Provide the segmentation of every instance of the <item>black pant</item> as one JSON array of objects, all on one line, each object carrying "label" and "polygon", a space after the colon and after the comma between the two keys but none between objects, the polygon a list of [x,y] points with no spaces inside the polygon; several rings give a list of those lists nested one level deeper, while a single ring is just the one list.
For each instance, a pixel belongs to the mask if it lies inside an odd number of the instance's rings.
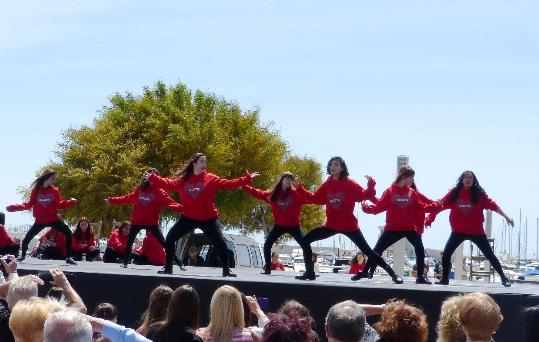
[{"label": "black pant", "polygon": [[0,247],[0,255],[13,255],[17,257],[19,253],[20,244],[12,244],[4,247]]},{"label": "black pant", "polygon": [[150,263],[147,257],[143,255],[136,252],[132,252],[134,253],[131,253],[131,258],[134,263],[138,265],[150,265]]},{"label": "black pant", "polygon": [[55,260],[61,260],[66,258],[63,254],[59,248],[52,246],[47,246],[43,248],[41,252],[41,259],[45,259],[46,260],[50,259]]},{"label": "black pant", "polygon": [[66,238],[66,245],[67,257],[71,257],[72,247],[72,233],[68,226],[62,221],[56,221],[46,224],[42,224],[34,223],[26,234],[22,242],[21,256],[25,256],[27,251],[29,242],[42,230],[47,227],[50,227],[64,234]]},{"label": "black pant", "polygon": [[118,258],[122,258],[125,257],[113,248],[108,246],[107,246],[104,253],[103,258],[103,262],[106,263],[116,263]]},{"label": "black pant", "polygon": [[164,249],[166,246],[165,239],[158,225],[152,226],[136,225],[132,225],[130,229],[126,246],[126,251],[124,255],[124,264],[128,264],[130,256],[132,250],[132,246],[136,237],[140,230],[145,229],[153,234],[163,247]]},{"label": "black pant", "polygon": [[[97,249],[95,249],[91,251],[85,252],[86,254],[86,261],[93,261],[100,253],[99,249],[95,248]],[[81,261],[82,261],[83,253],[84,252],[79,252],[73,251],[72,253],[74,260]]]},{"label": "black pant", "polygon": [[273,229],[269,233],[265,241],[263,248],[266,269],[269,270],[271,269],[271,249],[273,245],[282,235],[286,234],[290,234],[295,241],[299,244],[303,251],[304,257],[306,253],[306,247],[304,241],[303,234],[299,226],[291,227],[283,227],[278,225],[274,225]]},{"label": "black pant", "polygon": [[[380,255],[389,247],[403,238],[405,238],[413,245],[416,255],[417,277],[421,277],[424,272],[424,263],[425,253],[424,248],[420,234],[415,230],[410,230],[408,231],[384,231],[379,238],[373,250],[375,252]],[[369,259],[364,269],[368,272],[374,272],[377,266]]]},{"label": "black pant", "polygon": [[173,226],[168,233],[166,239],[166,261],[165,270],[172,270],[172,267],[175,256],[175,249],[176,241],[189,232],[194,229],[197,228],[201,229],[204,233],[211,241],[214,246],[217,250],[219,258],[222,264],[223,271],[229,271],[228,254],[228,249],[223,234],[221,230],[219,221],[216,219],[201,221],[191,219],[184,216],[181,216],[177,222]]},{"label": "black pant", "polygon": [[[442,261],[442,279],[446,280],[449,278],[449,274],[451,267],[451,257],[457,247],[466,240],[472,241],[481,251],[484,256],[489,260],[491,264],[498,273],[502,279],[506,277],[499,261],[495,255],[485,234],[481,235],[472,235],[456,233],[452,232],[445,246]],[[462,267],[458,263],[455,267]]]},{"label": "black pant", "polygon": [[395,273],[391,267],[384,261],[382,257],[371,249],[360,230],[349,232],[342,232],[333,230],[333,229],[322,226],[314,229],[305,235],[304,240],[305,246],[304,258],[306,269],[306,273],[310,275],[314,274],[314,265],[312,259],[312,250],[310,246],[312,242],[328,238],[339,233],[348,237],[368,258],[370,260],[376,265],[380,265],[389,275],[393,277]]}]

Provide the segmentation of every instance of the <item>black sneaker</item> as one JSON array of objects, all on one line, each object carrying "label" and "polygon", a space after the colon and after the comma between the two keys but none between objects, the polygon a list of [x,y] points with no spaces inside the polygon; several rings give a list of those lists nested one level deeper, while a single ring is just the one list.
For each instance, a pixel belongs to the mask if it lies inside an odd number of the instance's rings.
[{"label": "black sneaker", "polygon": [[403,283],[403,279],[399,276],[395,274],[396,275],[391,276],[392,280],[395,284],[401,284]]},{"label": "black sneaker", "polygon": [[416,278],[416,284],[425,284],[430,285],[433,283],[424,275],[423,275]]},{"label": "black sneaker", "polygon": [[25,260],[25,256],[21,255],[22,256],[17,257],[17,262],[21,262]]},{"label": "black sneaker", "polygon": [[72,257],[67,257],[69,258],[65,258],[67,259],[65,260],[67,264],[73,265],[77,265],[77,262],[74,261]]},{"label": "black sneaker", "polygon": [[364,278],[368,278],[368,273],[364,272],[366,271],[362,271],[357,273],[353,276],[351,278],[352,281],[357,281]]},{"label": "black sneaker", "polygon": [[505,287],[510,287],[512,284],[511,280],[509,278],[505,277],[506,278],[502,278],[502,285]]},{"label": "black sneaker", "polygon": [[374,274],[374,272],[370,272],[370,270],[367,274],[367,278],[370,279],[372,279]]},{"label": "black sneaker", "polygon": [[304,274],[300,276],[296,276],[295,279],[302,280],[314,280],[316,279],[316,275],[314,274],[310,274],[304,273]]},{"label": "black sneaker", "polygon": [[181,265],[180,267],[179,265],[180,271],[186,271],[187,269],[185,266]]},{"label": "black sneaker", "polygon": [[271,270],[269,269],[264,269],[262,273],[261,271],[261,274],[268,275],[272,274],[271,273]]},{"label": "black sneaker", "polygon": [[170,269],[165,266],[166,267],[163,267],[160,271],[159,269],[158,274],[172,274],[172,270],[170,267]]},{"label": "black sneaker", "polygon": [[223,270],[223,277],[237,277],[237,275],[233,273],[229,270]]},{"label": "black sneaker", "polygon": [[445,278],[442,278],[434,284],[438,285],[449,285],[449,279]]},{"label": "black sneaker", "polygon": [[128,265],[124,263],[120,265],[120,267],[125,268],[129,267],[128,266]]}]

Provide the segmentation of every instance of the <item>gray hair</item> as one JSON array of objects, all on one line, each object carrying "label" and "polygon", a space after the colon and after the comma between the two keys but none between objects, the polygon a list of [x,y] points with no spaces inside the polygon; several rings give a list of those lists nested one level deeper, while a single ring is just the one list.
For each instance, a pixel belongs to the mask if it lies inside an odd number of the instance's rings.
[{"label": "gray hair", "polygon": [[28,275],[19,278],[11,282],[9,286],[8,293],[6,299],[9,308],[12,309],[18,301],[27,299],[38,296],[38,286],[37,284],[30,275]]},{"label": "gray hair", "polygon": [[57,312],[48,317],[44,326],[44,342],[56,342],[60,341],[65,342],[92,342],[92,327],[88,319],[78,312],[69,309]]},{"label": "gray hair", "polygon": [[346,300],[348,301],[341,302],[334,305],[330,308],[326,317],[326,322],[327,336],[338,340],[342,342],[360,342],[365,332],[365,313],[357,303],[351,300]]}]

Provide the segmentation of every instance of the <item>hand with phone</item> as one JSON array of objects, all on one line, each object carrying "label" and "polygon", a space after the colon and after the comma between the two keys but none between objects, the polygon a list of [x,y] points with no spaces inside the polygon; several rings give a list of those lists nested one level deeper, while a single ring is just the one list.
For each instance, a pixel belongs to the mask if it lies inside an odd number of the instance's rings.
[{"label": "hand with phone", "polygon": [[269,303],[268,298],[257,298],[253,295],[254,296],[246,296],[248,306],[251,312],[252,313],[259,318],[263,316],[266,316],[262,308],[264,306],[266,310],[269,306]]}]

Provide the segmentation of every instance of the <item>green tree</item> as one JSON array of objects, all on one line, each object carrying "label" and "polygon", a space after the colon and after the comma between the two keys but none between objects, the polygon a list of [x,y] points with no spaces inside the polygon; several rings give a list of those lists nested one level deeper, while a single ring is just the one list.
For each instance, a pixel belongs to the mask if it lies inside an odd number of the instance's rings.
[{"label": "green tree", "polygon": [[[169,87],[159,81],[152,88],[146,87],[138,97],[130,93],[113,95],[94,121],[93,125],[66,129],[56,151],[57,160],[43,167],[58,170],[58,185],[65,197],[73,197],[79,200],[78,205],[62,214],[71,224],[83,215],[94,221],[102,220],[108,229],[113,220],[128,219],[131,208],[127,206],[110,206],[103,201],[105,197],[129,193],[139,181],[144,170],[151,166],[160,170],[162,176],[168,176],[195,152],[203,152],[208,158],[210,171],[227,178],[242,176],[246,170],[260,172],[261,176],[256,179],[257,184],[271,184],[286,167],[296,168],[303,178],[319,183],[320,165],[311,159],[292,157],[287,145],[272,124],[261,122],[258,108],[242,111],[238,104],[198,90],[193,92],[182,83]],[[261,227],[251,224],[260,204],[239,190],[221,191],[217,199],[221,221],[227,226],[239,227],[246,232],[256,231]],[[321,221],[318,211],[305,208],[306,222]],[[164,210],[162,220],[169,220],[177,217],[176,213]]]}]

